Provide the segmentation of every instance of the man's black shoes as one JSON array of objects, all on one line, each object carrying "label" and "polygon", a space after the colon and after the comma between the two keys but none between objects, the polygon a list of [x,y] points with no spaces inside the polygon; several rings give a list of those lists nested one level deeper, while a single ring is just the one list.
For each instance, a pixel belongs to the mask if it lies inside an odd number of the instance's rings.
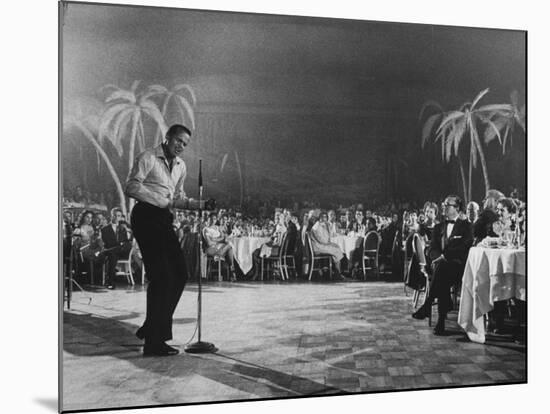
[{"label": "man's black shoes", "polygon": [[439,318],[437,323],[434,329],[434,334],[438,336],[442,336],[445,335],[445,319],[443,319]]},{"label": "man's black shoes", "polygon": [[135,334],[138,339],[143,340],[145,338],[145,334],[143,326],[137,330]]},{"label": "man's black shoes", "polygon": [[426,310],[426,306],[424,305],[417,310],[417,311],[412,314],[412,317],[419,320],[422,320],[428,317],[429,316]]},{"label": "man's black shoes", "polygon": [[145,344],[143,351],[143,356],[173,356],[179,354],[179,350],[166,344],[165,342],[160,344]]}]

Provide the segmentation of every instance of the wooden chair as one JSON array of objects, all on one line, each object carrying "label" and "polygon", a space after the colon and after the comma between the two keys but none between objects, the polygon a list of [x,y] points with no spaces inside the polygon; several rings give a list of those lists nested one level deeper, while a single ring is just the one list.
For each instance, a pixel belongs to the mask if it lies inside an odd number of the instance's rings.
[{"label": "wooden chair", "polygon": [[281,267],[288,281],[289,277],[289,269],[293,270],[295,275],[297,274],[295,259],[293,252],[289,252],[289,242],[288,233],[285,233],[282,241],[282,245],[280,253],[281,255]]},{"label": "wooden chair", "polygon": [[217,264],[217,278],[219,282],[223,281],[222,270],[222,264],[225,263],[226,272],[227,280],[231,279],[230,278],[229,273],[229,268],[227,265],[225,258],[217,255],[210,255],[206,253],[209,246],[208,244],[208,240],[205,234],[206,228],[203,228],[201,232],[203,251],[203,253],[206,257],[206,273],[205,275],[208,280],[214,269],[214,265]]},{"label": "wooden chair", "polygon": [[[427,263],[424,252],[424,244],[420,236],[416,233],[413,233],[411,241],[412,255],[416,258],[416,262],[420,268],[418,270],[422,273],[425,279],[424,287],[415,290],[413,296],[413,305],[416,309],[419,299],[422,293],[426,294],[425,295],[424,300],[428,297],[429,293],[429,289],[430,283],[429,276],[426,270]],[[411,267],[414,261],[411,259],[409,264],[408,273],[412,272],[411,271]]]},{"label": "wooden chair", "polygon": [[377,231],[371,230],[365,236],[363,244],[362,264],[363,270],[363,277],[366,281],[366,274],[367,270],[375,270],[378,278],[379,278],[380,274],[379,269],[379,251],[381,240],[381,238]]},{"label": "wooden chair", "polygon": [[296,271],[295,263],[295,259],[293,255],[288,252],[288,247],[289,241],[288,236],[288,232],[285,232],[282,238],[278,253],[279,254],[266,257],[261,257],[261,262],[260,277],[263,281],[264,269],[272,268],[272,272],[275,268],[279,271],[282,280],[289,280],[289,275],[288,270],[292,269]]},{"label": "wooden chair", "polygon": [[[332,260],[332,256],[328,254],[318,253],[314,253],[312,245],[310,235],[307,231],[305,234],[305,239],[306,245],[310,255],[310,266],[308,280],[311,280],[314,271],[318,271],[323,269],[323,266],[320,266],[319,263],[328,262],[329,274],[332,280],[332,268],[333,264]],[[319,266],[314,266],[317,264]]]},{"label": "wooden chair", "polygon": [[[213,271],[216,272],[218,281],[223,281],[222,268],[222,264],[225,264],[226,276],[227,280],[231,279],[230,278],[229,273],[229,268],[224,257],[221,257],[216,255],[212,256],[205,253],[206,254],[207,262],[206,273],[207,279],[211,275]],[[217,263],[217,270],[214,268]]]},{"label": "wooden chair", "polygon": [[134,251],[134,247],[133,244],[127,258],[121,259],[118,260],[116,266],[118,270],[116,271],[115,276],[125,276],[128,282],[131,286],[135,285],[132,268],[132,258]]}]

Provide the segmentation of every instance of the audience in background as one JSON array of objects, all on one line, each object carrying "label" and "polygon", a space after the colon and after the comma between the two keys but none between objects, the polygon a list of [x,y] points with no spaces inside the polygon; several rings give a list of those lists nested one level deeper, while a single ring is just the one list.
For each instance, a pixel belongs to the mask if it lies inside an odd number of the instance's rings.
[{"label": "audience in background", "polygon": [[497,190],[492,189],[487,191],[486,197],[483,201],[483,209],[474,225],[474,246],[480,242],[486,237],[497,237],[493,230],[493,223],[498,220],[498,215],[496,211],[498,201],[504,197],[503,193]]}]

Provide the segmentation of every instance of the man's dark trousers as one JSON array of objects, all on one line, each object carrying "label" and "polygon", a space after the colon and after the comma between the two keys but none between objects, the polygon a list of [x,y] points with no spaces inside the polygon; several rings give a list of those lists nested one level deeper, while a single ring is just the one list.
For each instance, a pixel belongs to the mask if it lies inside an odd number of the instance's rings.
[{"label": "man's dark trousers", "polygon": [[162,209],[146,203],[138,202],[133,209],[131,217],[131,223],[133,232],[141,251],[148,281],[146,317],[143,327],[146,343],[157,344],[172,339],[172,317],[183,291],[187,278],[187,272],[183,253],[180,248],[176,234],[173,228],[173,216],[168,209]]}]

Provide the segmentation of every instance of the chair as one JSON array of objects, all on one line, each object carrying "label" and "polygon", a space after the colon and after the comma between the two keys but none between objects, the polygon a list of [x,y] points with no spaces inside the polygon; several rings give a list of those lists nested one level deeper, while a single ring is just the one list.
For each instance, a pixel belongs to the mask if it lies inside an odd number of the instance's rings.
[{"label": "chair", "polygon": [[230,279],[229,272],[229,268],[227,265],[225,258],[217,255],[210,255],[206,253],[209,246],[207,238],[205,234],[206,228],[203,228],[201,232],[203,251],[203,253],[206,257],[206,272],[205,277],[208,278],[212,273],[214,266],[217,262],[217,277],[219,282],[223,281],[222,270],[222,263],[225,263],[227,278],[228,281]]},{"label": "chair", "polygon": [[362,264],[363,268],[363,273],[364,281],[366,278],[366,270],[375,270],[378,278],[380,276],[379,267],[379,249],[381,241],[380,235],[376,231],[372,230],[365,235],[363,246]]},{"label": "chair", "polygon": [[[288,252],[289,242],[288,233],[285,233],[284,238],[283,236],[282,244],[280,252],[281,256],[281,267],[288,281],[289,277],[289,269],[292,269],[296,276],[296,267],[295,258],[293,254],[295,252]],[[288,264],[290,260],[293,264]]]},{"label": "chair", "polygon": [[[381,269],[380,274],[386,275],[389,274],[393,275],[392,259],[397,237],[398,231],[396,231],[392,234],[384,230],[381,235],[381,242],[379,252],[379,268]],[[386,245],[385,240],[389,239],[390,237],[392,241],[390,245]]]},{"label": "chair", "polygon": [[[90,247],[90,243],[83,246],[78,247],[78,259],[76,262],[76,268],[78,269],[78,273],[83,276],[84,274],[89,275],[90,280],[89,281],[90,285],[94,285],[95,280],[94,275],[96,262],[92,259],[84,256],[84,251]],[[84,270],[84,266],[87,262],[89,270]]]},{"label": "chair", "polygon": [[[118,260],[116,266],[117,269],[121,269],[116,271],[115,276],[125,276],[129,284],[133,286],[135,285],[132,268],[132,258],[135,248],[132,243],[132,247],[129,253],[127,258]],[[144,277],[143,272],[143,266],[142,269],[142,282]]]},{"label": "chair", "polygon": [[[288,280],[289,278],[288,269],[293,269],[296,271],[294,256],[288,253],[288,245],[289,241],[288,236],[288,232],[284,232],[279,249],[278,254],[266,257],[261,257],[261,265],[260,274],[261,280],[263,280],[264,268],[267,269],[269,267],[269,263],[273,263],[272,264],[271,268],[276,267],[279,271],[282,280]],[[268,266],[265,266],[265,261],[267,261]],[[291,265],[289,265],[289,261],[293,261]]]},{"label": "chair", "polygon": [[316,271],[322,270],[323,266],[315,266],[315,264],[323,263],[324,261],[328,261],[329,275],[332,280],[332,267],[333,265],[332,260],[332,256],[329,254],[315,253],[312,246],[310,233],[306,231],[305,235],[305,239],[306,245],[310,255],[310,266],[308,280],[312,279],[313,272]]},{"label": "chair", "polygon": [[[229,273],[229,268],[224,257],[218,256],[216,255],[212,256],[205,253],[207,260],[206,273],[207,279],[211,275],[213,271],[217,272],[218,281],[223,281],[222,268],[222,263],[225,263],[227,281],[230,278]],[[217,265],[217,270],[213,268],[216,263]]]},{"label": "chair", "polygon": [[[424,292],[427,299],[429,293],[429,284],[430,286],[429,276],[425,269],[427,264],[424,252],[424,243],[418,234],[414,233],[411,237],[411,241],[412,257],[409,263],[409,266],[407,270],[407,277],[410,281],[409,277],[413,271],[412,266],[417,264],[418,268],[417,271],[420,272],[424,279],[424,283],[423,286],[418,285],[414,285],[413,305],[416,309],[421,293]],[[420,282],[418,279],[416,282]]]}]

